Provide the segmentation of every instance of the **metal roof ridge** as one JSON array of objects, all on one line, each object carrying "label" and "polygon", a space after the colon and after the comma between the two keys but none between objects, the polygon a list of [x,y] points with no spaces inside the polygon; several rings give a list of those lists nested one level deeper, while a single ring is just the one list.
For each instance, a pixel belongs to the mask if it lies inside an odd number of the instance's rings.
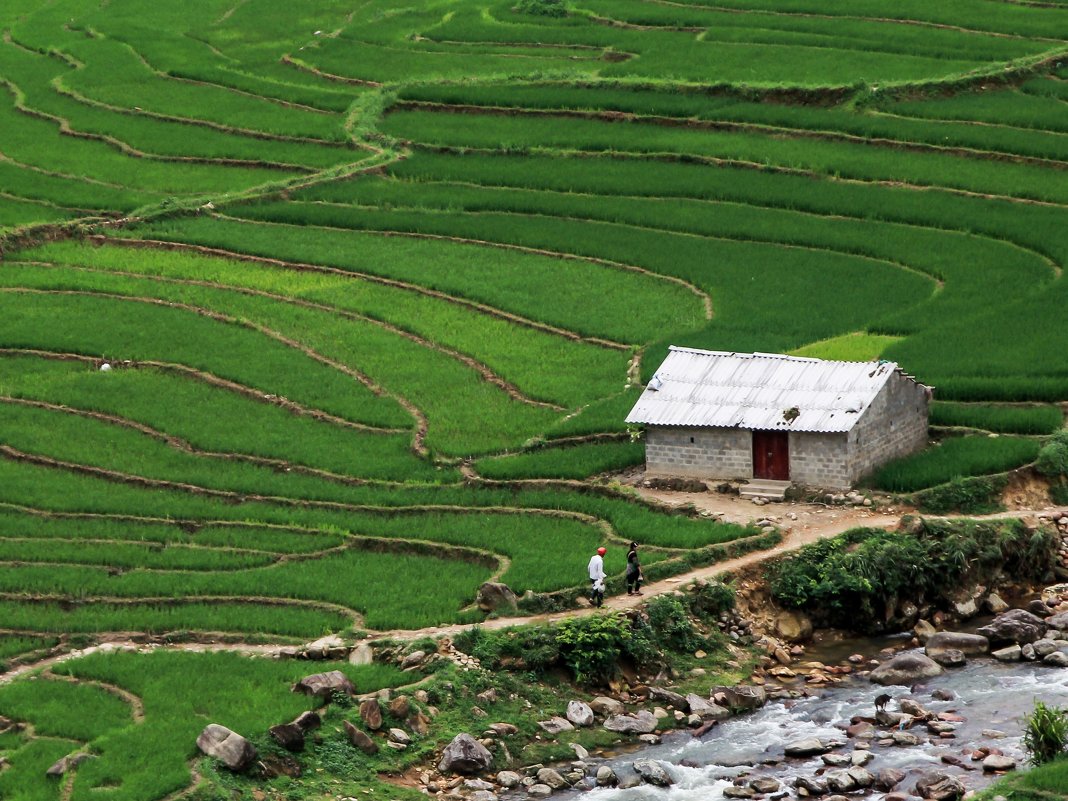
[{"label": "metal roof ridge", "polygon": [[669,352],[677,352],[698,355],[734,357],[743,359],[762,358],[788,360],[793,362],[847,365],[872,365],[876,367],[885,367],[891,370],[901,371],[909,378],[916,380],[913,376],[907,374],[897,362],[874,359],[864,361],[824,359],[816,357],[807,357],[778,353],[758,352],[718,351],[683,346],[669,345]]}]

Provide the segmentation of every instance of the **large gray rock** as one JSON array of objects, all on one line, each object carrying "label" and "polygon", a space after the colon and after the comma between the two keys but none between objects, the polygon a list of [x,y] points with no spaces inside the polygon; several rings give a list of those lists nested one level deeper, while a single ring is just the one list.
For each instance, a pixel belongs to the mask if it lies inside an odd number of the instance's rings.
[{"label": "large gray rock", "polygon": [[1056,667],[1068,667],[1068,655],[1062,651],[1056,651],[1045,656],[1042,660],[1044,664]]},{"label": "large gray rock", "polygon": [[649,687],[649,697],[655,701],[659,701],[671,706],[676,709],[685,713],[689,713],[689,705],[684,695],[678,693],[664,688],[654,687]]},{"label": "large gray rock", "polygon": [[1016,643],[994,651],[990,654],[998,661],[1011,662],[1020,661],[1022,654],[1022,647]]},{"label": "large gray rock", "polygon": [[595,713],[600,715],[609,716],[622,715],[625,710],[623,703],[615,699],[604,696],[597,696],[590,702],[590,706]]},{"label": "large gray rock", "polygon": [[197,739],[196,744],[203,753],[219,760],[231,770],[237,772],[243,771],[251,765],[258,755],[252,743],[242,736],[219,724],[208,724]]},{"label": "large gray rock", "polygon": [[872,786],[875,780],[875,778],[873,774],[861,766],[852,766],[846,770],[853,779],[858,787],[864,789]]},{"label": "large gray rock", "polygon": [[566,731],[574,730],[574,726],[566,719],[558,716],[555,716],[545,721],[538,721],[538,726],[551,735],[556,735]]},{"label": "large gray rock", "polygon": [[779,790],[780,786],[779,780],[772,777],[760,777],[749,780],[748,784],[752,789],[758,793],[764,794],[773,793]]},{"label": "large gray rock", "polygon": [[690,713],[700,716],[703,719],[721,720],[730,717],[730,711],[727,709],[713,702],[698,695],[690,693],[686,697],[686,701],[689,707]]},{"label": "large gray rock", "polygon": [[900,685],[909,686],[921,680],[934,677],[943,673],[943,668],[928,657],[919,653],[903,653],[880,665],[872,671],[869,677],[870,681],[883,685]]},{"label": "large gray rock", "polygon": [[614,715],[608,718],[603,725],[605,729],[619,733],[643,734],[653,732],[657,726],[657,719],[652,713],[646,710],[642,710],[633,715]]},{"label": "large gray rock", "polygon": [[935,662],[944,667],[960,667],[965,665],[967,660],[965,653],[957,649],[946,649],[936,652],[932,657]]},{"label": "large gray rock", "polygon": [[544,784],[555,790],[561,790],[571,788],[569,782],[555,769],[542,767],[538,770],[536,776],[538,783]]},{"label": "large gray rock", "polygon": [[989,772],[1002,772],[1016,769],[1016,760],[1003,755],[991,754],[982,760],[983,770]]},{"label": "large gray rock", "polygon": [[828,791],[828,787],[827,783],[824,779],[817,777],[798,777],[794,782],[794,786],[799,790],[803,790],[809,795],[825,795]]},{"label": "large gray rock", "polygon": [[816,737],[811,737],[795,741],[786,745],[784,751],[786,756],[791,757],[803,757],[823,754],[829,752],[834,746],[834,744],[825,742]]},{"label": "large gray rock", "polygon": [[615,786],[619,780],[612,768],[607,765],[602,765],[597,768],[596,777],[596,784],[600,787]]},{"label": "large gray rock", "polygon": [[309,675],[294,684],[291,688],[293,692],[299,692],[322,699],[327,701],[336,692],[348,695],[353,695],[357,689],[345,674],[338,670],[328,672]]},{"label": "large gray rock", "polygon": [[718,687],[713,690],[713,695],[723,694],[728,708],[732,710],[753,710],[764,706],[767,700],[767,694],[764,687],[752,685],[738,685],[733,687]]},{"label": "large gray rock", "polygon": [[516,609],[517,598],[514,592],[505,584],[497,582],[486,582],[480,587],[476,596],[476,603],[481,611],[490,612],[502,609],[511,610]]},{"label": "large gray rock", "polygon": [[492,763],[492,754],[472,736],[466,733],[460,733],[445,747],[438,765],[438,771],[442,773],[454,772],[464,774],[474,774],[488,769]]},{"label": "large gray rock", "polygon": [[1062,612],[1046,618],[1045,621],[1049,629],[1064,631],[1064,630],[1068,630],[1068,612]]},{"label": "large gray rock", "polygon": [[987,637],[993,645],[1013,643],[1021,645],[1033,642],[1042,638],[1048,627],[1046,622],[1041,618],[1025,610],[1019,609],[1014,609],[997,616],[990,624],[977,629],[977,634]]},{"label": "large gray rock", "polygon": [[593,725],[595,718],[592,708],[587,704],[581,701],[573,700],[567,704],[566,714],[567,720],[576,726],[587,727]]},{"label": "large gray rock", "polygon": [[946,631],[937,633],[928,638],[925,647],[925,654],[935,659],[938,653],[950,650],[957,650],[962,652],[967,656],[986,654],[990,648],[990,641],[985,637],[980,635],[967,633]]},{"label": "large gray rock", "polygon": [[497,784],[506,789],[511,789],[516,787],[520,784],[522,777],[519,773],[506,770],[498,773],[496,777]]},{"label": "large gray rock", "polygon": [[659,761],[648,759],[639,759],[634,762],[633,766],[635,770],[642,778],[647,783],[662,787],[666,787],[672,785],[674,781],[665,768]]},{"label": "large gray rock", "polygon": [[851,774],[845,770],[830,770],[825,773],[823,777],[826,782],[829,791],[835,793],[848,793],[858,789],[858,784]]},{"label": "large gray rock", "polygon": [[1046,639],[1040,639],[1031,644],[1037,657],[1042,658],[1061,649],[1061,645],[1054,640]]},{"label": "large gray rock", "polygon": [[934,801],[958,801],[964,794],[966,789],[959,779],[939,771],[934,771],[926,774],[917,781],[914,792],[922,798]]},{"label": "large gray rock", "polygon": [[884,792],[890,792],[905,778],[906,774],[904,771],[894,768],[882,768],[875,773],[874,778],[874,789]]}]

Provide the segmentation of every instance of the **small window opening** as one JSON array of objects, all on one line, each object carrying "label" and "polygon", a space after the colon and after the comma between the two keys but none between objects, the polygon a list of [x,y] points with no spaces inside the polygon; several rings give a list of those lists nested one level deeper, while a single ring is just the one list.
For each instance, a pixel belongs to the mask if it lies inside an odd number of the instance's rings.
[{"label": "small window opening", "polygon": [[692,435],[690,438],[690,442],[691,444],[695,443],[695,439]]}]

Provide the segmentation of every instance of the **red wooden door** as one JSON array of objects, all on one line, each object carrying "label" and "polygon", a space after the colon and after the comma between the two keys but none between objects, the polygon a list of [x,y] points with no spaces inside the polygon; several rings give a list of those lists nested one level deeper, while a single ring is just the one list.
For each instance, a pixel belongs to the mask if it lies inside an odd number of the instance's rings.
[{"label": "red wooden door", "polygon": [[754,478],[785,481],[789,479],[789,433],[782,431],[760,431],[756,430],[752,432],[753,468]]}]

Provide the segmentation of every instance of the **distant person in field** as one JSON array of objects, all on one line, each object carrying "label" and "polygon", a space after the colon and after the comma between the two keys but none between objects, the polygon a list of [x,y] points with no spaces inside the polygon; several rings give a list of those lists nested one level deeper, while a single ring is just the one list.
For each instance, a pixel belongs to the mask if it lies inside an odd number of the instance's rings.
[{"label": "distant person in field", "polygon": [[631,542],[629,551],[627,557],[627,567],[625,576],[627,591],[627,595],[642,595],[640,588],[644,578],[642,572],[638,554],[638,544],[635,542]]},{"label": "distant person in field", "polygon": [[596,552],[591,558],[588,565],[588,572],[591,584],[590,602],[597,607],[601,607],[603,603],[605,586],[605,581],[606,575],[604,571],[603,560],[606,550],[604,547],[599,547]]}]

